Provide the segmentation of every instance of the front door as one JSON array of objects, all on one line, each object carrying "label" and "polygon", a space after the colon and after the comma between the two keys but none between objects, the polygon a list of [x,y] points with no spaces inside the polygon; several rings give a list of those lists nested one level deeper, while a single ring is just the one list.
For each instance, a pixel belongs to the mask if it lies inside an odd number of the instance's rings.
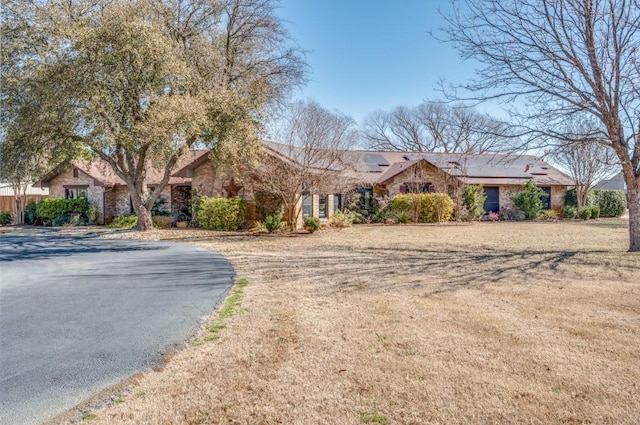
[{"label": "front door", "polygon": [[484,187],[484,190],[487,197],[484,204],[483,208],[487,213],[491,211],[492,212],[499,212],[499,187]]}]

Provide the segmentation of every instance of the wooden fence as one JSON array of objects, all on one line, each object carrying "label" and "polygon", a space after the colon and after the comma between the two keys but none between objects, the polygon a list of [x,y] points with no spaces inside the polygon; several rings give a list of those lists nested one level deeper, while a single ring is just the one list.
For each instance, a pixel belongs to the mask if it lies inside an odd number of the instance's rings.
[{"label": "wooden fence", "polygon": [[[16,205],[14,196],[0,196],[0,212],[5,211],[9,211],[15,215],[16,211]],[[37,202],[42,199],[49,197],[46,195],[26,195],[26,202],[23,207],[31,201]]]}]

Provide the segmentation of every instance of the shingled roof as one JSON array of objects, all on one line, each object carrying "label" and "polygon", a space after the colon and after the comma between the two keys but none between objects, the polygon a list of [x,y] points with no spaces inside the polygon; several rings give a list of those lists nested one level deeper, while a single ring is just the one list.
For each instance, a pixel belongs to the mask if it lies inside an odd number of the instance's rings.
[{"label": "shingled roof", "polygon": [[[108,187],[119,186],[126,186],[126,183],[116,174],[111,166],[105,161],[99,158],[94,158],[88,161],[82,160],[73,160],[58,167],[47,174],[33,186],[46,187],[49,182],[72,166],[80,170],[89,176],[94,179],[94,185]],[[208,150],[190,150],[179,159],[175,168],[179,170],[197,160],[202,156],[206,157]],[[147,185],[155,185],[159,184],[163,176],[163,170],[151,167],[147,169]],[[173,175],[167,183],[171,185],[191,182],[191,178],[181,177]]]},{"label": "shingled roof", "polygon": [[466,154],[392,152],[384,151],[352,151],[351,159],[356,159],[352,165],[363,181],[368,181],[372,183],[383,183],[418,163],[422,161],[431,165],[450,175],[454,176],[466,183],[492,185],[503,184],[523,184],[532,177],[537,184],[543,186],[564,185],[573,185],[572,180],[559,170],[537,157],[530,155],[496,154],[480,154],[476,155]]}]

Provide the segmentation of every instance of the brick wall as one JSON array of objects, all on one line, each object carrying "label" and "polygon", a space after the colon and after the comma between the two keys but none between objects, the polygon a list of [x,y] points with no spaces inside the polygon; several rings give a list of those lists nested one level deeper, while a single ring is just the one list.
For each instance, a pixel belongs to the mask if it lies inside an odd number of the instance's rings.
[{"label": "brick wall", "polygon": [[419,167],[415,165],[393,177],[386,185],[389,197],[391,198],[401,193],[401,187],[407,183],[425,184],[426,183],[431,184],[435,187],[436,191],[440,191],[444,190],[444,186],[441,175],[434,167],[426,165]]},{"label": "brick wall", "polygon": [[98,223],[103,223],[105,215],[104,203],[104,199],[103,195],[104,191],[104,187],[95,185],[94,179],[79,169],[77,173],[78,177],[74,177],[73,167],[70,167],[69,169],[52,179],[50,183],[50,197],[65,198],[65,188],[70,187],[86,186],[87,190],[87,199],[98,208]]}]

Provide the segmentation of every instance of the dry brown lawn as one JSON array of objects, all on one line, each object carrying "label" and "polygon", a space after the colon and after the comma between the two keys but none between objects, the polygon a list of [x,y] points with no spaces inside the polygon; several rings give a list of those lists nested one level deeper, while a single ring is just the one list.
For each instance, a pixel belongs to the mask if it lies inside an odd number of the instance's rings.
[{"label": "dry brown lawn", "polygon": [[[222,253],[233,263],[238,275],[249,279],[241,312],[230,318],[218,341],[190,345],[174,355],[162,370],[141,375],[119,396],[123,401],[92,412],[97,416],[90,424],[629,424],[640,424],[640,254],[626,253],[628,233],[625,220],[601,220],[589,222],[483,223],[464,225],[362,226],[298,237],[244,236],[198,232],[187,242]],[[179,231],[166,231],[161,237],[181,238]]]}]

